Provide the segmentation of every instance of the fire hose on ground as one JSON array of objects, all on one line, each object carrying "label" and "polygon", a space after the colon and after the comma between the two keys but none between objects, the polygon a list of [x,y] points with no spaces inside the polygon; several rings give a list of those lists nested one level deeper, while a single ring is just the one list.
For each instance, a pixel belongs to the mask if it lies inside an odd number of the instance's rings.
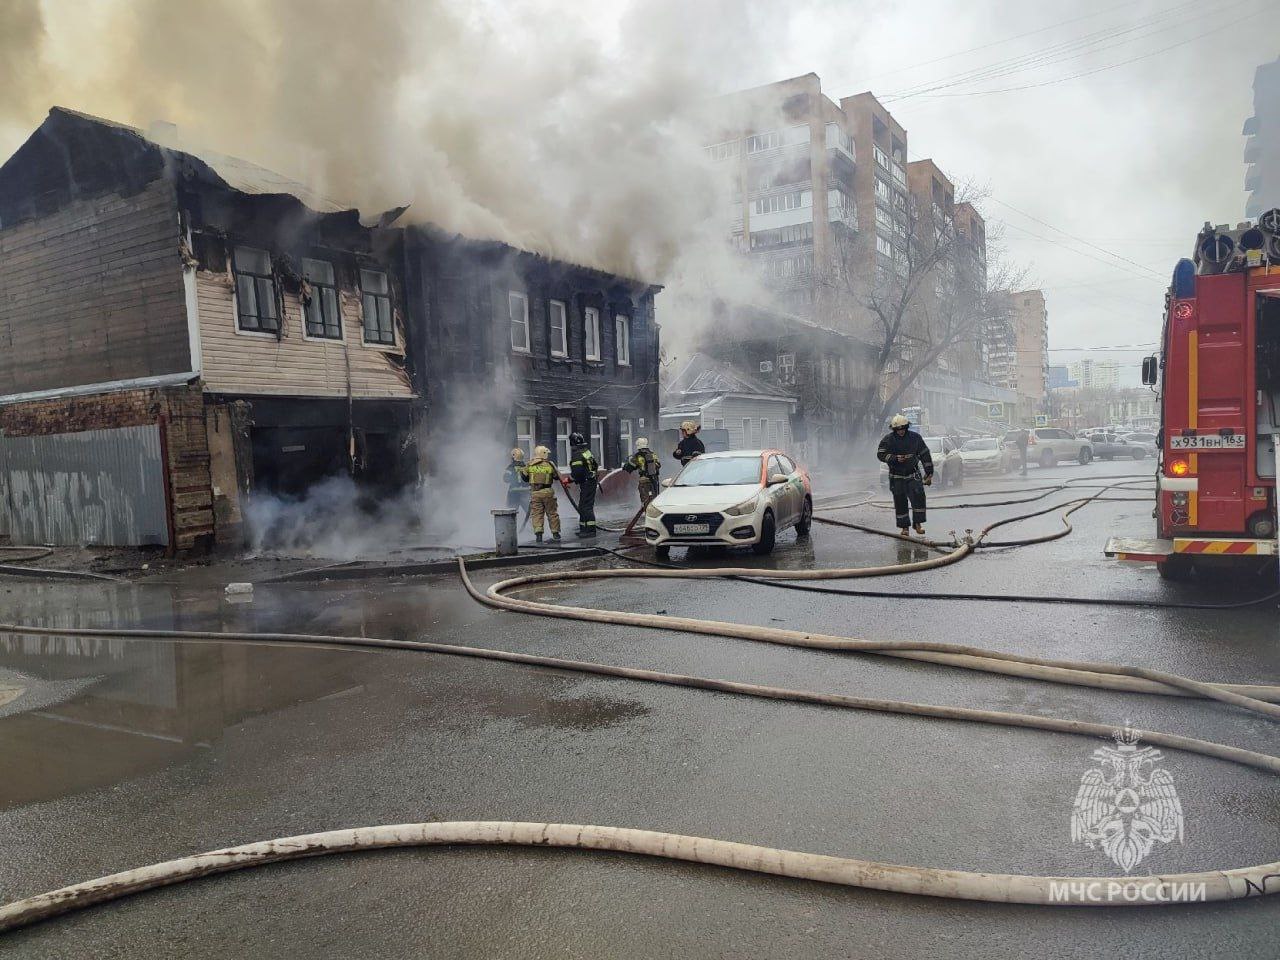
[{"label": "fire hose on ground", "polygon": [[[1280,891],[1280,861],[1230,869],[1144,877],[1055,877],[969,872],[875,862],[624,827],[502,821],[454,821],[366,827],[289,837],[232,847],[138,868],[20,900],[0,908],[0,932],[132,894],[209,875],[297,858],[398,847],[455,844],[552,846],[625,853],[701,863],[820,882],[947,898],[1045,905],[1141,905],[1172,902],[1172,897],[1096,899],[1085,894],[1099,883],[1160,891],[1197,886],[1203,901],[1247,898]],[[1030,657],[956,644],[908,641],[872,641],[748,624],[567,606],[509,596],[513,591],[532,586],[616,578],[695,579],[718,577],[793,580],[861,578],[936,568],[971,556],[975,544],[966,541],[945,555],[905,565],[798,571],[743,568],[582,570],[526,575],[499,581],[483,592],[471,582],[464,559],[457,560],[463,585],[472,598],[492,608],[535,615],[702,634],[815,649],[896,656],[993,673],[1130,692],[1207,698],[1280,720],[1280,686],[1205,682],[1160,671],[1124,665]],[[380,648],[469,657],[775,700],[1102,737],[1112,733],[1107,725],[1044,716],[847,696],[451,644],[328,635],[38,627],[0,623],[0,632],[156,640]],[[1144,741],[1280,774],[1280,758],[1219,743],[1144,730]],[[1019,518],[1009,518],[984,528],[978,541],[992,529]],[[1072,511],[1100,497],[1101,493],[1071,505]]]}]

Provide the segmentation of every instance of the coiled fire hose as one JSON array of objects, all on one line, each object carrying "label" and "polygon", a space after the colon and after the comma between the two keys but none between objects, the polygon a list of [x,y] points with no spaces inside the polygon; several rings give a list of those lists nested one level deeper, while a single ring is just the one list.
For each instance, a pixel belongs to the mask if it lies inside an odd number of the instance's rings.
[{"label": "coiled fire hose", "polygon": [[[1199,888],[1198,902],[1264,895],[1280,889],[1280,862],[1223,870],[1146,877],[1051,877],[980,873],[898,865],[742,844],[723,840],[609,826],[495,821],[459,821],[378,826],[303,835],[232,847],[131,870],[21,900],[0,908],[0,932],[132,894],[208,875],[290,859],[394,847],[452,844],[555,846],[639,854],[837,884],[960,899],[1054,905],[1138,905],[1178,902],[1167,892],[1189,887]],[[1208,697],[1272,717],[1280,717],[1280,686],[1205,683],[1166,673],[1127,666],[1026,657],[952,644],[867,641],[751,625],[563,606],[505,596],[514,589],[538,584],[610,577],[691,578],[763,574],[751,567],[710,570],[589,570],[515,577],[495,583],[482,593],[471,581],[461,557],[458,570],[468,594],[488,606],[538,615],[693,632],[814,648],[886,654],[1032,678],[1139,692]],[[377,647],[466,656],[772,699],[1095,736],[1110,734],[1106,725],[1033,715],[844,696],[448,644],[304,634],[251,634],[187,631],[67,629],[0,624],[0,632],[200,641]],[[1146,742],[1280,773],[1280,758],[1208,741],[1155,732],[1143,732]],[[900,567],[813,571],[768,571],[764,576],[791,579],[866,577],[901,571]],[[1085,893],[1100,884],[1156,892],[1151,898],[1095,898]],[[905,566],[918,570],[955,562],[973,549],[967,542],[948,555]]]}]

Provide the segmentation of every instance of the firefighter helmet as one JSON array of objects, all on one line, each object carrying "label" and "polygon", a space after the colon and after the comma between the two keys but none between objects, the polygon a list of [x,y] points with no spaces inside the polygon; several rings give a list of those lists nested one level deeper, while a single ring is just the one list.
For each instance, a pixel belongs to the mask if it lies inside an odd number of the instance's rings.
[{"label": "firefighter helmet", "polygon": [[584,445],[586,441],[583,435],[578,432],[572,432],[569,437],[569,441],[571,445]]},{"label": "firefighter helmet", "polygon": [[544,445],[538,445],[533,451],[535,459],[549,459],[551,454],[550,449]]},{"label": "firefighter helmet", "polygon": [[695,421],[687,420],[681,423],[681,430],[690,435],[694,434],[699,431],[699,426]]},{"label": "firefighter helmet", "polygon": [[890,422],[891,429],[906,428],[910,426],[910,422],[908,418],[902,414],[898,414],[893,417]]},{"label": "firefighter helmet", "polygon": [[510,455],[513,460],[522,461],[525,459],[523,448],[516,447],[511,450]]},{"label": "firefighter helmet", "polygon": [[644,449],[649,447],[649,442],[647,438],[640,437],[636,441],[636,449]]}]

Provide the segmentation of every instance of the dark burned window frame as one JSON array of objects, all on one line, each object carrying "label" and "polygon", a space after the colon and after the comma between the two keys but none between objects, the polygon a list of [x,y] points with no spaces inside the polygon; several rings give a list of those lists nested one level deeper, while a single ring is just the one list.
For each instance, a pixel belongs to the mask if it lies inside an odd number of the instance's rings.
[{"label": "dark burned window frame", "polygon": [[[360,271],[363,341],[368,345],[396,347],[397,343],[395,330],[394,309],[391,293],[391,280],[389,272],[384,269],[361,266]],[[382,277],[385,291],[371,290],[365,277],[370,275]]]},{"label": "dark burned window frame", "polygon": [[[264,249],[241,244],[233,245],[231,253],[231,265],[234,283],[236,307],[236,328],[238,332],[279,337],[281,330],[280,305],[270,252]],[[260,265],[241,266],[241,255],[243,251],[246,260],[250,255],[260,255],[266,261],[265,273]],[[262,315],[261,308],[265,293],[270,306],[270,315]],[[253,312],[248,309],[246,290],[253,295]]]},{"label": "dark burned window frame", "polygon": [[[314,257],[301,259],[302,276],[311,289],[311,297],[303,306],[303,318],[304,338],[311,340],[340,341],[344,339],[342,314],[337,267],[329,260]],[[309,264],[316,264],[328,269],[330,280],[316,279],[309,275]]]}]

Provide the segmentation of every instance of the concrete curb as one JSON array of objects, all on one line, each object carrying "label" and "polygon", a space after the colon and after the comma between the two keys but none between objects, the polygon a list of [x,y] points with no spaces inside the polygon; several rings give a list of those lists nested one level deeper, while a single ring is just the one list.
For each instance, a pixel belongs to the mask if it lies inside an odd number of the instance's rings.
[{"label": "concrete curb", "polygon": [[[287,582],[316,582],[328,580],[356,580],[382,577],[452,573],[457,572],[457,557],[446,560],[384,565],[343,564],[302,570],[256,581],[257,585]],[[549,549],[506,557],[481,554],[464,557],[469,569],[501,568],[597,557],[603,552],[597,547]]]},{"label": "concrete curb", "polygon": [[0,575],[34,579],[63,580],[88,580],[97,582],[120,583],[128,582],[121,578],[85,571],[52,569],[48,568],[28,567],[0,564]]}]

